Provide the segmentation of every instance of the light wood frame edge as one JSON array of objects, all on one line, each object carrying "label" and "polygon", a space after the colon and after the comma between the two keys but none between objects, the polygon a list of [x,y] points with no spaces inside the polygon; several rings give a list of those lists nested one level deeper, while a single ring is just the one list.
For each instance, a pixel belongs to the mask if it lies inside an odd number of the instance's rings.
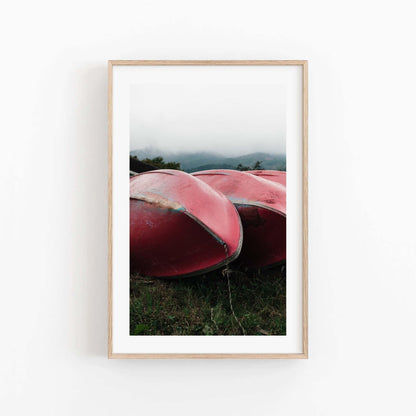
[{"label": "light wood frame edge", "polygon": [[[192,60],[111,60],[108,63],[108,359],[115,359],[308,359],[308,353],[308,222],[308,60],[201,60],[197,61]],[[112,215],[112,177],[113,173],[112,154],[113,94],[113,66],[133,66],[135,65],[147,66],[186,65],[228,65],[232,66],[251,65],[285,65],[302,66],[303,78],[303,115],[302,119],[303,127],[302,138],[303,144],[302,159],[302,193],[303,197],[302,218],[303,238],[302,245],[303,249],[302,270],[302,319],[303,353],[249,354],[222,354],[214,353],[194,354],[190,353],[184,354],[135,354],[113,353],[112,346],[112,328],[113,324],[112,317]]]}]

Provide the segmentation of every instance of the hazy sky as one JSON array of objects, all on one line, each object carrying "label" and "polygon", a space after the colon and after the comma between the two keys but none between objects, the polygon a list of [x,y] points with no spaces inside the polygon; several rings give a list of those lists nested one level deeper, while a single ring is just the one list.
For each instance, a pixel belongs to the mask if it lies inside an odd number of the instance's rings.
[{"label": "hazy sky", "polygon": [[185,83],[135,85],[131,86],[130,141],[130,150],[139,150],[150,146],[166,151],[178,152],[213,151],[229,156],[241,155],[257,151],[275,153],[285,153],[286,119],[285,90],[282,85],[267,85],[258,80],[258,82],[241,85],[237,84]]}]

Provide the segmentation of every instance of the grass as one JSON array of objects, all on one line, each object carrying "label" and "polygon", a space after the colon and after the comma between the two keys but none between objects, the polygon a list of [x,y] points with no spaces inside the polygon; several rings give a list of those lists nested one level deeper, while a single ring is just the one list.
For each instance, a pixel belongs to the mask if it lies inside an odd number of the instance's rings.
[{"label": "grass", "polygon": [[[220,270],[201,276],[183,279],[153,279],[133,274],[130,280],[130,335],[243,335],[243,331],[247,335],[286,335],[286,275],[281,266],[258,273],[244,273],[235,271],[229,273],[230,292],[227,279]],[[234,317],[229,298],[229,292],[231,294]]]}]

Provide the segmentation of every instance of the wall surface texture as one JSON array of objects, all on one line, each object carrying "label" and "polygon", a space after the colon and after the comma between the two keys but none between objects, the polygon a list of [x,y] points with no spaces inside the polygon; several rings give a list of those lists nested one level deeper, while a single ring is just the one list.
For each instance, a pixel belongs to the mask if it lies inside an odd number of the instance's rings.
[{"label": "wall surface texture", "polygon": [[[414,387],[416,334],[414,330],[416,278],[415,113],[416,79],[414,75],[416,62],[414,14],[411,1],[227,1],[223,0],[129,1],[26,1],[4,4],[0,15],[1,61],[0,241],[1,271],[0,310],[0,414],[5,415],[106,415],[168,414],[287,415],[415,414]],[[107,271],[107,64],[108,59],[309,59],[310,69],[310,357],[309,361],[108,361],[106,357]]]}]

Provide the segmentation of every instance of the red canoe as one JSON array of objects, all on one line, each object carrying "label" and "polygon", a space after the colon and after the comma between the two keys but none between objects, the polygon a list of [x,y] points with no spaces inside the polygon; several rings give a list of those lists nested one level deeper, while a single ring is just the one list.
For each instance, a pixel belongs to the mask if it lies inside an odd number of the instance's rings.
[{"label": "red canoe", "polygon": [[286,172],[284,171],[270,170],[255,170],[253,171],[247,171],[247,172],[259,177],[278,183],[282,184],[282,185],[286,186]]},{"label": "red canoe", "polygon": [[251,268],[259,268],[274,265],[286,259],[286,187],[280,184],[269,181],[245,172],[230,170],[209,170],[193,173],[193,175],[225,194],[235,205],[240,215],[243,227],[244,238],[243,245],[239,259],[244,266]]},{"label": "red canoe", "polygon": [[177,170],[156,170],[143,173],[130,178],[130,269],[146,276],[159,277],[184,277],[203,273],[221,267],[239,256],[242,244],[242,229],[240,219],[234,206],[225,196],[191,175]]}]

